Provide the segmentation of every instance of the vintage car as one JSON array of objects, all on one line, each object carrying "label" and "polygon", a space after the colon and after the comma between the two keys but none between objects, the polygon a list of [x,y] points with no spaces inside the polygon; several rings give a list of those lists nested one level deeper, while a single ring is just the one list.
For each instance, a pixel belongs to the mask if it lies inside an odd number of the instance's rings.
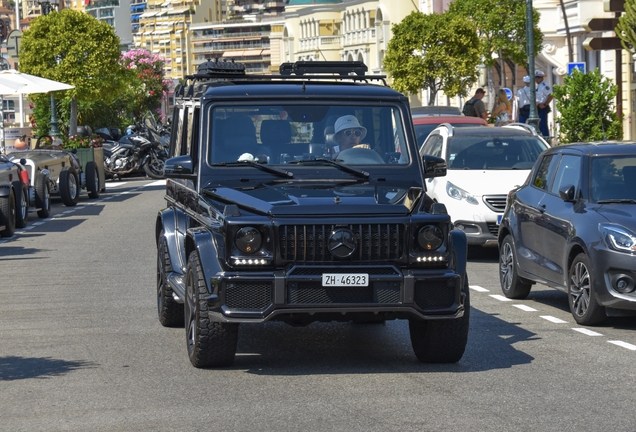
[{"label": "vintage car", "polygon": [[100,166],[94,161],[89,161],[83,165],[75,150],[65,150],[60,147],[48,144],[54,142],[48,137],[39,137],[34,149],[30,150],[13,152],[8,156],[10,160],[24,160],[23,164],[28,171],[33,189],[31,204],[38,208],[38,216],[43,217],[48,217],[51,195],[59,195],[66,206],[74,206],[79,202],[80,189],[86,189],[89,198],[98,198],[100,193],[104,188],[104,175],[99,172]]},{"label": "vintage car", "polygon": [[0,237],[9,237],[13,235],[16,228],[22,228],[26,226],[28,217],[29,205],[28,180],[27,171],[18,163],[12,162],[4,155],[0,154]]}]

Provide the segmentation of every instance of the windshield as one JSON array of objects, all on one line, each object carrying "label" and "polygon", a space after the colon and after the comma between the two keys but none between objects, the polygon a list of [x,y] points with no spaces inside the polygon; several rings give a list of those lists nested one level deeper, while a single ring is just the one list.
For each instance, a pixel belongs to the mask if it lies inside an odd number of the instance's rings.
[{"label": "windshield", "polygon": [[539,156],[547,147],[540,139],[524,135],[522,136],[504,136],[500,137],[478,136],[457,136],[449,140],[448,153],[449,169],[530,169]]},{"label": "windshield", "polygon": [[[285,165],[299,161],[318,159],[334,160],[346,165],[365,165],[388,164],[405,165],[410,162],[403,123],[397,106],[315,105],[288,105],[214,106],[211,117],[211,150],[208,156],[210,164],[244,160],[271,165]],[[309,166],[336,166],[323,163]]]},{"label": "windshield", "polygon": [[591,179],[590,183],[591,189],[591,202],[616,201],[626,200],[629,201],[636,200],[636,189],[634,186],[636,183],[636,156],[606,156],[592,158],[591,169]]}]

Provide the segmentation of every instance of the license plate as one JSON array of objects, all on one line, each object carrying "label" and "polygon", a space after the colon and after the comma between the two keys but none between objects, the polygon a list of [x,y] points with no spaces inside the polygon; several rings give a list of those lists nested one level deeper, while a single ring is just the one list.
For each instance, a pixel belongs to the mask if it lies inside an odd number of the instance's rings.
[{"label": "license plate", "polygon": [[322,274],[322,287],[365,287],[369,285],[369,279],[368,274],[340,274]]},{"label": "license plate", "polygon": [[500,225],[501,221],[502,221],[503,215],[498,215],[497,218],[497,225]]}]

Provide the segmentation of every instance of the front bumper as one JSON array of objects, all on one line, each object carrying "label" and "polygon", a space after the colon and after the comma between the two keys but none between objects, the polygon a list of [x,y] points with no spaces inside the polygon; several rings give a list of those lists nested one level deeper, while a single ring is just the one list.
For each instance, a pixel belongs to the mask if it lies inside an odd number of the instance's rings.
[{"label": "front bumper", "polygon": [[468,245],[489,246],[497,246],[497,240],[499,225],[495,222],[474,221],[462,220],[454,221],[454,228],[458,230],[463,231],[466,235]]},{"label": "front bumper", "polygon": [[[593,281],[598,300],[600,304],[606,307],[618,309],[636,310],[636,256],[602,248],[604,249],[597,249],[592,259],[592,264],[594,275]],[[627,293],[619,291],[617,285],[620,279],[627,281],[632,285],[627,287],[632,291]]]},{"label": "front bumper", "polygon": [[[387,319],[405,318],[426,319],[449,319],[463,317],[464,295],[462,291],[463,281],[460,275],[451,270],[403,270],[391,265],[367,267],[355,266],[323,266],[295,265],[288,269],[271,272],[226,272],[211,279],[213,293],[208,298],[211,320],[219,322],[260,322],[300,315],[315,321],[332,320],[337,316],[344,320],[357,314],[382,314]],[[322,273],[367,273],[369,277],[369,287],[322,287]]]}]

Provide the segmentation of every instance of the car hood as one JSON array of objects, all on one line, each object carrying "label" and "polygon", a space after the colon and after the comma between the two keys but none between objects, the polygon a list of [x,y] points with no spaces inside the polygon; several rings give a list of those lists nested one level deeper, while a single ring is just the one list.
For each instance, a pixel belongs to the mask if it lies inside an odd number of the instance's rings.
[{"label": "car hood", "polygon": [[346,185],[329,183],[303,184],[286,183],[278,185],[263,185],[239,188],[217,187],[209,187],[204,190],[204,195],[223,204],[235,204],[240,208],[261,214],[277,216],[350,215],[362,214],[403,216],[411,213],[422,194],[422,190],[418,188],[407,189],[403,188],[380,187],[367,184]]},{"label": "car hood", "polygon": [[530,171],[529,169],[521,170],[476,170],[448,170],[446,177],[439,179],[441,181],[445,180],[464,190],[473,195],[479,196],[488,195],[497,195],[502,194],[507,195],[509,191],[524,183]]},{"label": "car hood", "polygon": [[636,204],[622,203],[612,203],[610,204],[605,204],[599,205],[595,211],[609,222],[621,225],[636,232]]}]

